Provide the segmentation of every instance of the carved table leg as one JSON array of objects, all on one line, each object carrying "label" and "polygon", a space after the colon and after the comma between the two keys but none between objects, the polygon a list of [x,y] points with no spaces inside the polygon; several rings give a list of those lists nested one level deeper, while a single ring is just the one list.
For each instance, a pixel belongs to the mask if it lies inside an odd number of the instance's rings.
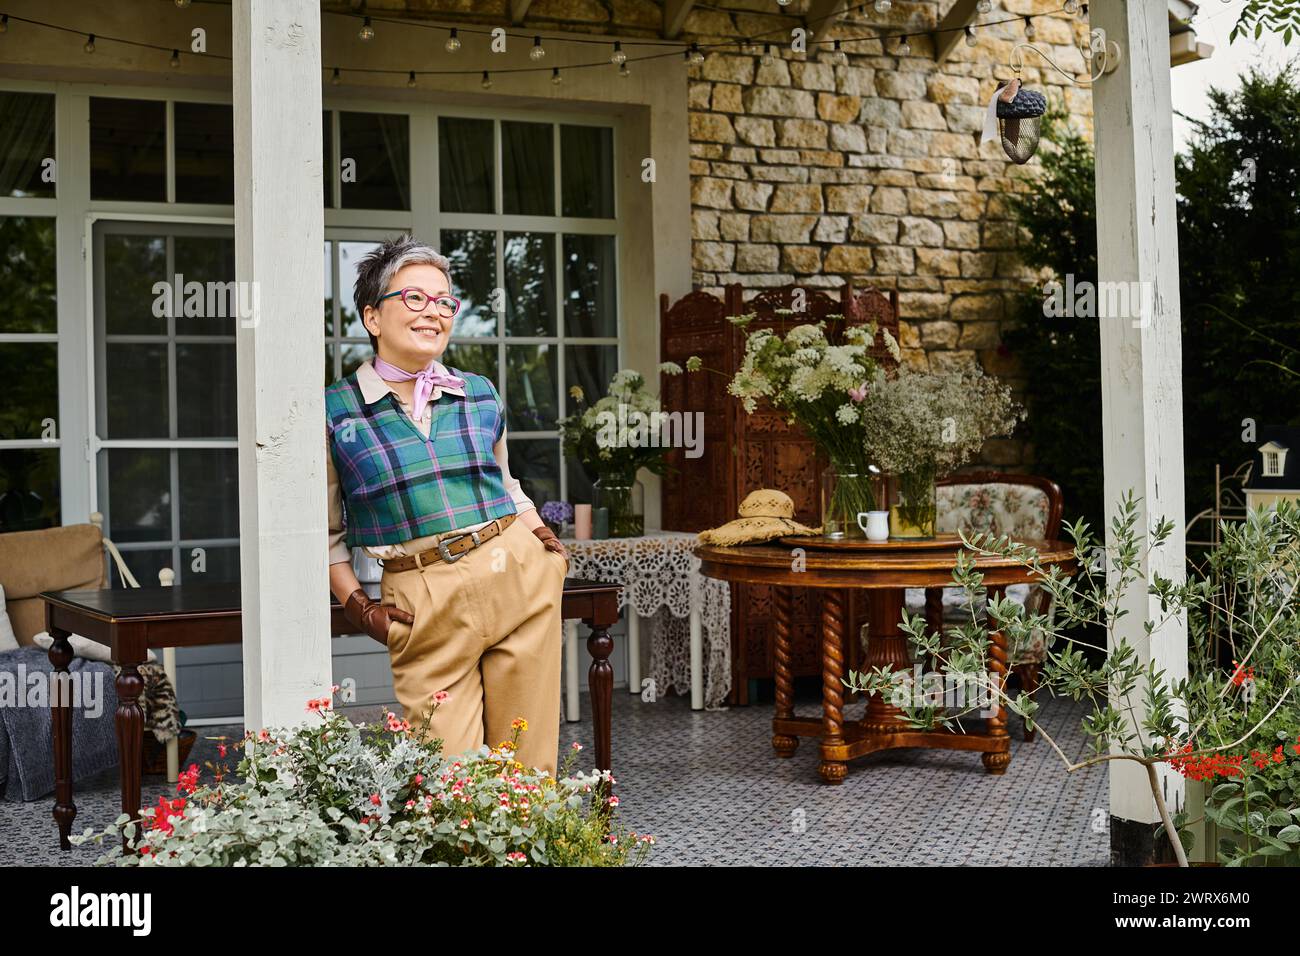
[{"label": "carved table leg", "polygon": [[69,838],[77,810],[73,798],[72,767],[72,720],[69,665],[74,656],[69,640],[70,632],[52,627],[47,628],[54,640],[47,654],[54,669],[54,693],[52,701],[52,739],[54,755],[55,785],[55,803],[52,814],[58,828],[60,849],[67,850],[71,848]]},{"label": "carved table leg", "polygon": [[821,591],[823,636],[822,649],[823,703],[822,759],[819,768],[820,775],[828,783],[839,784],[846,778],[847,762],[827,758],[827,748],[844,746],[843,727],[844,621],[843,592],[837,589]]},{"label": "carved table leg", "polygon": [[[793,701],[791,612],[791,593],[787,586],[771,586],[774,620],[774,653],[775,701],[774,723],[779,720],[792,718],[794,714]],[[778,757],[792,757],[797,748],[798,740],[797,736],[774,733],[771,741]]]},{"label": "carved table leg", "polygon": [[[592,660],[589,667],[588,678],[591,701],[596,755],[596,768],[604,770],[611,770],[611,723],[613,671],[608,659],[613,649],[613,642],[607,628],[593,625],[586,645]],[[601,790],[606,799],[610,794],[609,784],[601,784]]]},{"label": "carved table leg", "polygon": [[[869,634],[863,670],[868,671],[876,667],[885,667],[892,671],[906,671],[911,666],[905,637],[900,630],[904,593],[900,588],[870,589]],[[865,732],[885,734],[895,733],[912,729],[902,718],[902,712],[887,700],[886,694],[878,693],[869,697],[862,725]]]},{"label": "carved table leg", "polygon": [[[999,693],[991,716],[986,721],[986,733],[989,737],[1000,738],[1004,746],[1001,751],[982,753],[983,765],[989,774],[1004,774],[1010,761],[1009,736],[1007,725],[1007,712]],[[990,679],[999,691],[1004,691],[1008,676],[1008,652],[1005,632],[999,629],[989,631],[991,642],[989,652]],[[988,588],[988,599],[990,603],[1002,596],[1004,588]]]},{"label": "carved table leg", "polygon": [[[139,824],[141,805],[143,731],[143,712],[137,701],[145,685],[138,671],[138,661],[120,664],[121,671],[116,679],[115,686],[118,702],[115,714],[115,726],[119,752],[121,787],[121,810]],[[123,852],[130,852],[130,841],[123,835]]]}]

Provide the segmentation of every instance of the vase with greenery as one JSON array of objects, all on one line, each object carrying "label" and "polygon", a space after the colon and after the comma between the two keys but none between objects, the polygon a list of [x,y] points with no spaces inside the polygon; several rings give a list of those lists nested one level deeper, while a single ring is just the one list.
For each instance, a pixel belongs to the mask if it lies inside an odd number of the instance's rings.
[{"label": "vase with greenery", "polygon": [[935,482],[973,458],[989,437],[1009,434],[1023,417],[1023,411],[1011,398],[1010,389],[978,369],[962,372],[931,373],[902,368],[893,379],[878,373],[863,408],[864,441],[869,460],[891,476],[896,493],[891,494],[891,536],[903,538],[934,537],[936,517]]},{"label": "vase with greenery", "polygon": [[[855,517],[878,506],[866,447],[864,410],[870,401],[870,384],[878,369],[870,353],[878,332],[887,349],[897,358],[899,346],[887,330],[878,330],[874,324],[847,324],[841,316],[830,316],[824,321],[797,325],[785,332],[770,328],[747,329],[757,316],[750,314],[730,317],[729,321],[746,331],[745,353],[740,366],[728,384],[728,393],[740,398],[745,412],[751,414],[764,402],[784,413],[791,424],[798,424],[831,463],[823,478],[822,533],[832,537],[863,536]],[[789,316],[796,313],[778,309],[778,315]]]}]

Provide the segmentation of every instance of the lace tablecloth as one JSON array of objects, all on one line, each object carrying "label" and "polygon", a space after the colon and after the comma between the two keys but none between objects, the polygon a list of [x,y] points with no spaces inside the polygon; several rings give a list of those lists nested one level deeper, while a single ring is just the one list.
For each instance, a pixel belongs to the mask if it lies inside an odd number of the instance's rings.
[{"label": "lace tablecloth", "polygon": [[700,575],[700,560],[691,552],[697,542],[695,533],[664,531],[639,537],[581,541],[567,538],[563,542],[570,556],[569,576],[622,584],[620,607],[630,607],[636,614],[653,620],[649,673],[658,694],[672,688],[683,695],[690,692],[690,631],[688,619],[693,607],[700,615],[703,634],[704,699],[706,709],[719,709],[730,691],[730,589],[727,583]]}]

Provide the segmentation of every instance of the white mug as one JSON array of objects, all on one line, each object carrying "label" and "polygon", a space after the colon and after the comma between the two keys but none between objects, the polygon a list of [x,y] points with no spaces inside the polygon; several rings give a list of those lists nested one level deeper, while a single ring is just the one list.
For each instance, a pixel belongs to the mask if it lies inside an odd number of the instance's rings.
[{"label": "white mug", "polygon": [[[889,537],[889,511],[869,511],[857,513],[857,519],[858,525],[863,531],[867,539],[873,541],[886,541]],[[864,516],[867,520],[863,523]]]}]

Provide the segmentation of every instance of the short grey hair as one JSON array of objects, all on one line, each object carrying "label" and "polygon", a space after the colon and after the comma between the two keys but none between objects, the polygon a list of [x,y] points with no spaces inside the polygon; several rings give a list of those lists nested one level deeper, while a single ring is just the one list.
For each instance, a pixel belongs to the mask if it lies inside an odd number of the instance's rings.
[{"label": "short grey hair", "polygon": [[[450,261],[432,247],[409,235],[403,235],[386,241],[358,261],[353,292],[357,317],[363,317],[366,305],[378,308],[380,297],[384,295],[397,272],[407,265],[426,264],[441,270],[451,282]],[[370,334],[371,348],[377,350],[377,338]]]}]

